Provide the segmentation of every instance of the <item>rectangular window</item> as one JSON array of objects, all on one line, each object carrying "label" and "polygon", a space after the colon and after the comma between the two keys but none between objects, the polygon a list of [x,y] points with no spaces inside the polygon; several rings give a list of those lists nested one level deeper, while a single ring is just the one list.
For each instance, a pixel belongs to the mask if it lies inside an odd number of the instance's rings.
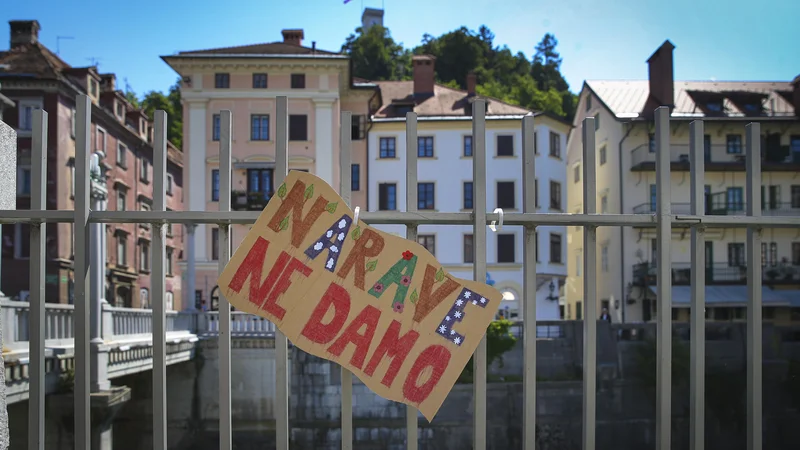
[{"label": "rectangular window", "polygon": [[420,210],[430,210],[435,209],[435,188],[434,183],[418,183],[418,203],[417,208]]},{"label": "rectangular window", "polygon": [[729,267],[746,267],[745,248],[744,243],[728,243],[728,263]]},{"label": "rectangular window", "polygon": [[98,127],[96,130],[96,145],[95,150],[102,151],[105,155],[106,143],[106,132]]},{"label": "rectangular window", "polygon": [[127,236],[122,234],[117,236],[117,266],[128,266],[127,257]]},{"label": "rectangular window", "polygon": [[294,89],[303,89],[305,88],[306,78],[305,74],[291,74],[291,88]]},{"label": "rectangular window", "polygon": [[418,137],[418,157],[424,158],[426,157],[431,159],[434,155],[434,146],[433,137],[429,136],[427,137]]},{"label": "rectangular window", "polygon": [[560,210],[562,209],[561,192],[561,186],[559,182],[554,181],[550,181],[550,209]]},{"label": "rectangular window", "polygon": [[727,210],[732,211],[744,211],[744,192],[742,187],[731,187],[726,189],[726,202]]},{"label": "rectangular window", "polygon": [[800,242],[793,242],[792,245],[792,255],[791,264],[796,266],[800,264]]},{"label": "rectangular window", "polygon": [[606,214],[608,209],[608,197],[607,195],[603,195],[602,197],[601,195],[601,214]]},{"label": "rectangular window", "polygon": [[576,164],[573,169],[574,175],[573,173],[574,179],[574,183],[579,183],[580,181],[581,172],[580,171],[580,166],[577,164]]},{"label": "rectangular window", "polygon": [[393,137],[381,137],[379,140],[379,158],[396,158],[396,139]]},{"label": "rectangular window", "polygon": [[795,209],[796,208],[800,208],[800,185],[792,185],[791,188],[791,208]]},{"label": "rectangular window", "polygon": [[742,136],[738,134],[730,134],[726,136],[726,149],[728,154],[742,154]]},{"label": "rectangular window", "polygon": [[472,145],[473,141],[472,136],[464,136],[463,139],[463,156],[466,157],[471,157],[473,154],[473,150]]},{"label": "rectangular window", "polygon": [[123,169],[127,169],[127,160],[128,150],[126,146],[122,143],[118,143],[117,151],[117,155],[116,161],[117,165],[123,168]]},{"label": "rectangular window", "polygon": [[251,115],[251,141],[269,141],[269,115]]},{"label": "rectangular window", "polygon": [[117,193],[117,211],[125,211],[126,209],[126,192],[123,190],[118,190]]},{"label": "rectangular window", "polygon": [[266,199],[269,199],[274,191],[273,176],[273,169],[247,169],[247,193],[262,193]]},{"label": "rectangular window", "polygon": [[215,76],[215,88],[220,89],[226,89],[230,87],[230,74],[226,73],[216,73]]},{"label": "rectangular window", "polygon": [[360,191],[360,164],[351,164],[351,191]]},{"label": "rectangular window", "polygon": [[562,237],[560,234],[550,233],[550,262],[553,263],[559,263],[559,264],[563,262],[562,257]]},{"label": "rectangular window", "polygon": [[33,123],[33,111],[41,108],[42,107],[38,104],[20,102],[18,108],[19,106],[19,131],[31,131]]},{"label": "rectangular window", "polygon": [[173,275],[173,256],[174,250],[171,248],[166,248],[166,274],[169,275]]},{"label": "rectangular window", "polygon": [[649,152],[651,153],[655,153],[656,149],[656,144],[655,137],[653,133],[649,133],[648,136],[648,140]]},{"label": "rectangular window", "polygon": [[607,160],[607,156],[606,154],[607,152],[606,147],[605,145],[600,148],[599,153],[599,163],[601,166],[605,164]]},{"label": "rectangular window", "polygon": [[220,139],[220,130],[221,126],[220,115],[218,114],[214,114],[213,116],[212,133],[212,140],[215,141],[219,141]]},{"label": "rectangular window", "polygon": [[214,202],[219,201],[220,187],[220,174],[219,169],[212,169],[211,174],[211,200]]},{"label": "rectangular window", "polygon": [[25,259],[30,258],[30,224],[25,224],[17,223],[14,226],[15,237],[14,235],[14,257],[18,259]]},{"label": "rectangular window", "polygon": [[463,237],[463,263],[474,263],[474,253],[473,234],[465,234]]},{"label": "rectangular window", "polygon": [[496,184],[497,193],[496,191],[496,200],[497,208],[511,209],[515,209],[515,182],[511,181],[498,181]]},{"label": "rectangular window", "polygon": [[396,210],[396,183],[383,183],[379,185],[379,210],[387,210],[391,211]]},{"label": "rectangular window", "polygon": [[657,188],[655,184],[650,184],[650,196],[649,200],[650,204],[650,211],[651,213],[656,211],[657,207]]},{"label": "rectangular window", "polygon": [[145,242],[140,242],[140,271],[147,272],[150,270],[150,250],[149,243]]},{"label": "rectangular window", "polygon": [[252,87],[255,89],[267,89],[267,84],[268,78],[266,73],[254,73],[253,76]]},{"label": "rectangular window", "polygon": [[496,152],[497,156],[514,156],[514,142],[513,135],[498,135],[496,139],[497,147]]},{"label": "rectangular window", "polygon": [[600,115],[601,114],[597,113],[594,118],[595,118],[595,131],[599,130],[600,126]]},{"label": "rectangular window", "polygon": [[[142,202],[140,204],[140,211],[150,211],[151,209],[149,204]],[[148,223],[141,223],[138,225],[142,228],[146,229],[150,229],[150,224]]]},{"label": "rectangular window", "polygon": [[174,178],[172,174],[167,174],[166,178],[165,189],[167,195],[172,196],[173,194]]},{"label": "rectangular window", "polygon": [[307,134],[308,136],[308,119],[307,115],[289,115],[289,141],[307,141],[308,139]]},{"label": "rectangular window", "polygon": [[365,139],[366,125],[366,115],[353,115],[351,119],[351,140],[361,140]]},{"label": "rectangular window", "polygon": [[31,196],[32,175],[31,168],[28,166],[20,166],[17,171],[17,196]]},{"label": "rectangular window", "polygon": [[463,182],[463,209],[473,209],[473,182]]},{"label": "rectangular window", "polygon": [[436,256],[435,247],[436,242],[435,239],[435,235],[419,235],[417,239],[418,243],[421,245],[433,255]]},{"label": "rectangular window", "polygon": [[146,158],[142,157],[140,161],[141,161],[140,166],[140,180],[145,183],[149,183],[150,179],[150,163]]},{"label": "rectangular window", "polygon": [[592,106],[592,99],[591,95],[587,95],[586,100],[585,106],[585,110],[587,111],[591,110]]},{"label": "rectangular window", "polygon": [[583,302],[581,301],[576,301],[575,308],[575,312],[576,320],[582,320],[583,318]]},{"label": "rectangular window", "polygon": [[211,259],[215,261],[219,260],[219,252],[220,248],[219,243],[219,228],[213,228],[211,231],[211,241],[212,239],[211,246]]},{"label": "rectangular window", "polygon": [[554,132],[550,132],[550,156],[555,157],[561,159],[561,142],[560,135]]},{"label": "rectangular window", "polygon": [[515,234],[497,234],[497,263],[515,263]]}]

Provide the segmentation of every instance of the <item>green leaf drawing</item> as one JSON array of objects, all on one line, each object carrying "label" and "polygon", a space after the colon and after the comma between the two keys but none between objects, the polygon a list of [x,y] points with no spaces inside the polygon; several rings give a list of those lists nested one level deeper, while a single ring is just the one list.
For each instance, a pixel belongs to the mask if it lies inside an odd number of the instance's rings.
[{"label": "green leaf drawing", "polygon": [[436,282],[440,282],[442,281],[444,277],[444,273],[442,268],[439,268],[435,275],[435,280]]},{"label": "green leaf drawing", "polygon": [[305,199],[309,199],[313,196],[314,190],[313,183],[306,188],[304,195]]},{"label": "green leaf drawing", "polygon": [[285,197],[287,190],[286,184],[284,182],[279,188],[277,192],[277,195],[282,199]]},{"label": "green leaf drawing", "polygon": [[351,236],[353,240],[357,240],[359,239],[361,235],[361,231],[360,226],[357,226],[353,231],[351,234]]},{"label": "green leaf drawing", "polygon": [[416,289],[415,289],[410,296],[410,302],[415,305],[418,299],[418,294]]},{"label": "green leaf drawing", "polygon": [[366,269],[370,272],[375,270],[377,265],[377,260],[371,260],[373,261],[369,261],[366,265]]},{"label": "green leaf drawing", "polygon": [[288,227],[289,222],[289,218],[288,215],[282,220],[281,221],[279,225],[281,231],[287,229]]},{"label": "green leaf drawing", "polygon": [[326,209],[329,213],[333,213],[336,211],[338,204],[338,202],[332,202],[327,204]]}]

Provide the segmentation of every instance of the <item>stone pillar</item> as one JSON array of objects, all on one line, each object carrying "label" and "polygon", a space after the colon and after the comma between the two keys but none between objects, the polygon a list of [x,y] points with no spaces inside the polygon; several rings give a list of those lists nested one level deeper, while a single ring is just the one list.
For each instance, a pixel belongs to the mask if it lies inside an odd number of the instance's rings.
[{"label": "stone pillar", "polygon": [[[0,210],[16,210],[16,205],[17,136],[13,128],[0,121],[0,174]],[[6,385],[4,376],[5,372],[3,359],[0,353],[0,449],[8,448],[9,442],[8,416],[6,405]],[[7,320],[3,313],[0,318],[3,323],[0,326],[0,346],[10,343],[13,330],[5,331],[6,327],[11,328],[12,320]],[[0,297],[4,297],[1,291]]]},{"label": "stone pillar", "polygon": [[193,224],[185,225],[187,237],[186,241],[187,245],[186,266],[185,282],[184,295],[185,299],[184,304],[184,310],[198,310],[195,300],[196,278],[196,266],[195,243],[195,225]]},{"label": "stone pillar", "polygon": [[[102,312],[105,288],[105,275],[106,269],[104,245],[105,225],[98,223],[90,225],[90,311],[90,352],[91,392],[98,392],[110,389],[110,382],[107,377],[108,351],[102,348],[104,343],[103,334]],[[103,157],[102,153],[95,153],[92,157],[90,176],[91,206],[92,211],[104,211],[107,197],[107,189],[105,181],[105,171],[101,163]]]}]

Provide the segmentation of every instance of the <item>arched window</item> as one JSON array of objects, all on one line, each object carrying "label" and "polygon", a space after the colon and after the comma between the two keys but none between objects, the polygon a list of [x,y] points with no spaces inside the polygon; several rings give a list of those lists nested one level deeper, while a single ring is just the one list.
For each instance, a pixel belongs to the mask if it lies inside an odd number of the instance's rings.
[{"label": "arched window", "polygon": [[211,312],[212,311],[218,311],[219,309],[219,288],[220,287],[216,286],[212,289],[210,299],[211,302],[210,307]]},{"label": "arched window", "polygon": [[173,292],[166,292],[165,301],[165,309],[166,311],[170,311],[174,310],[174,306],[173,301],[174,297]]},{"label": "arched window", "polygon": [[140,307],[144,309],[149,309],[151,308],[149,295],[149,290],[145,288],[141,288],[140,291]]},{"label": "arched window", "polygon": [[502,318],[510,320],[519,320],[519,296],[516,291],[510,288],[501,288],[502,298],[501,304],[498,310],[496,318]]}]

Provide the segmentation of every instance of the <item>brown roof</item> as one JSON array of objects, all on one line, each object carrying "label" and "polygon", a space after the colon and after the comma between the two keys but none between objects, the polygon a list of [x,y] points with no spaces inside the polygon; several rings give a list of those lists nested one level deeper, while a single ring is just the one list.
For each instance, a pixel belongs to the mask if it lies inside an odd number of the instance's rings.
[{"label": "brown roof", "polygon": [[[466,91],[454,89],[437,84],[434,88],[434,95],[415,98],[413,94],[414,81],[379,81],[375,82],[379,87],[383,104],[375,114],[375,118],[404,117],[404,114],[395,111],[395,104],[404,105],[414,104],[414,111],[420,116],[471,116],[468,107],[475,97],[468,97]],[[521,107],[508,104],[492,98],[485,98],[487,102],[487,115],[522,115],[530,113],[531,111]]]},{"label": "brown roof", "polygon": [[42,79],[57,79],[59,74],[62,70],[70,68],[68,64],[62,60],[43,45],[38,42],[16,46],[11,50],[0,52],[0,66],[5,65],[10,65],[7,69],[0,68],[0,74],[6,73],[24,76],[30,76]]},{"label": "brown roof", "polygon": [[238,46],[179,52],[179,56],[199,54],[243,54],[288,55],[321,54],[332,55],[337,53],[282,42],[266,43]]},{"label": "brown roof", "polygon": [[[730,81],[674,81],[674,100],[675,106],[672,116],[699,117],[742,117],[746,115],[742,108],[742,100],[748,97],[761,102],[764,115],[781,117],[794,116],[795,112],[791,101],[792,87],[790,82],[752,82]],[[635,118],[648,115],[644,112],[649,96],[649,82],[645,80],[617,80],[613,81],[603,80],[585,81],[587,85],[607,108],[619,118]],[[710,114],[704,107],[704,102],[712,98],[723,102],[724,114]]]}]

